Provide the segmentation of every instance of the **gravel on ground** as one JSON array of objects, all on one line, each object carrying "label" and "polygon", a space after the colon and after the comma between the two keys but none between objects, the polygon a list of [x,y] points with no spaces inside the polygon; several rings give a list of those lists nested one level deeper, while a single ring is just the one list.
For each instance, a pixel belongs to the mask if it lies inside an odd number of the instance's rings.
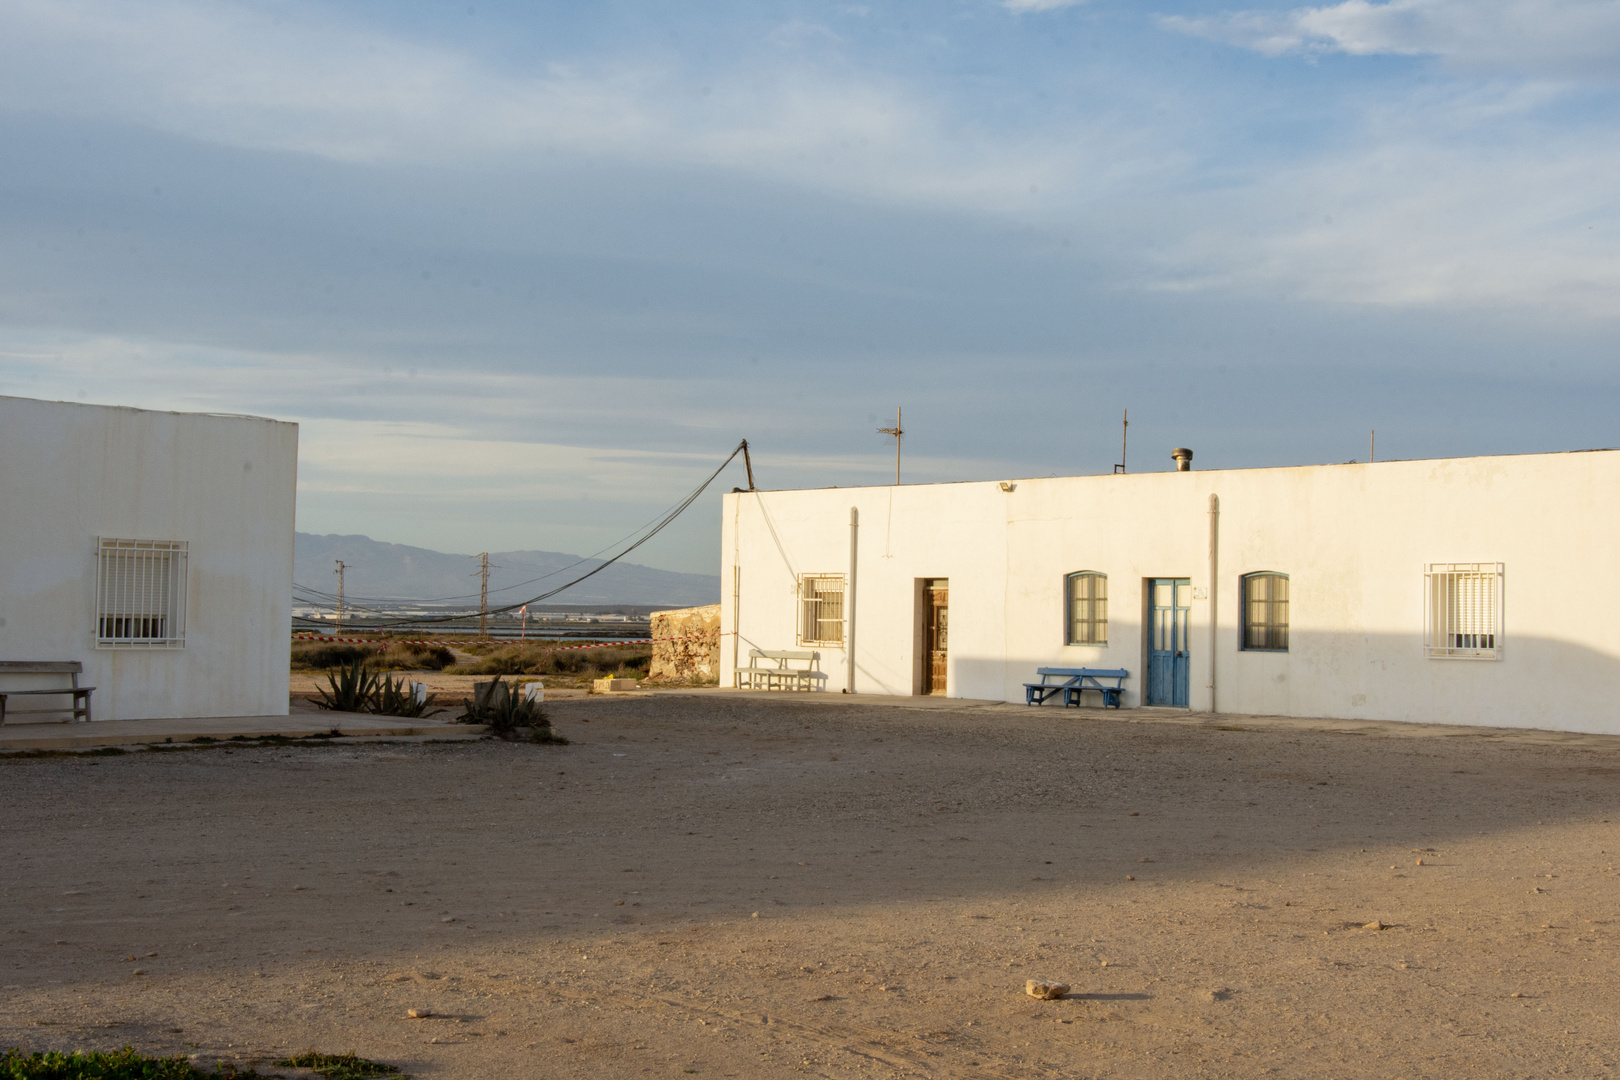
[{"label": "gravel on ground", "polygon": [[[818,1076],[827,1077],[1485,1077],[1610,1074],[1620,1064],[1617,962],[1620,738],[1561,744],[1482,731],[1479,737],[1391,737],[1319,727],[1144,723],[1127,713],[1010,707],[945,710],[708,695],[582,697],[548,706],[568,746],[497,743],[168,748],[110,756],[0,758],[0,1044],[39,1049],[120,1048],[261,1063],[310,1048],[390,1061],[416,1077]],[[1029,981],[1070,985],[1056,1001],[1026,994]]]}]

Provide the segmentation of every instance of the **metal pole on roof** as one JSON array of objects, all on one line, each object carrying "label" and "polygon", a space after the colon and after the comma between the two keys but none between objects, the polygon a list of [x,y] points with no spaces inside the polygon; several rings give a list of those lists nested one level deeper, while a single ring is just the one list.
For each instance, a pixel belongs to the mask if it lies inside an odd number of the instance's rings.
[{"label": "metal pole on roof", "polygon": [[897,406],[896,422],[893,428],[878,429],[879,433],[893,436],[896,441],[896,464],[895,483],[898,487],[900,482],[901,442],[903,432],[901,421],[901,409]]}]

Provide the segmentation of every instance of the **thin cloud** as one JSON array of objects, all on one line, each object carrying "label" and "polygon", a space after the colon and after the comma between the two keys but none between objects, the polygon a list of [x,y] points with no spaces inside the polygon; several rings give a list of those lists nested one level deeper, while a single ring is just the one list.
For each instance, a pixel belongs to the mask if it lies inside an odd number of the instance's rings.
[{"label": "thin cloud", "polygon": [[1161,16],[1161,24],[1173,30],[1270,55],[1339,53],[1356,56],[1391,55],[1439,57],[1458,69],[1611,80],[1620,75],[1620,5],[1610,0],[1389,0],[1385,3],[1348,0],[1334,5],[1301,8],[1281,13],[1246,10],[1208,17]]},{"label": "thin cloud", "polygon": [[1111,175],[1132,167],[1140,156],[1133,133],[1097,122],[1077,123],[1059,139],[1022,138],[954,121],[941,107],[902,83],[851,70],[828,53],[840,40],[820,25],[790,21],[763,37],[760,52],[697,78],[664,60],[632,57],[547,62],[531,73],[495,70],[452,48],[420,44],[324,14],[303,12],[298,20],[279,19],[243,5],[164,0],[137,8],[106,0],[16,0],[0,7],[0,111],[114,120],[229,146],[286,151],[353,163],[447,164],[462,167],[540,160],[554,154],[601,155],[650,164],[710,167],[836,192],[1000,212],[1029,210],[1074,174]]},{"label": "thin cloud", "polygon": [[[740,432],[752,434],[755,475],[769,488],[812,486],[836,475],[844,483],[884,483],[893,468],[889,449],[875,431],[863,451],[821,453],[796,449],[780,431],[759,431],[769,405],[732,386],[687,377],[658,380],[434,369],[406,372],[374,360],[328,353],[278,353],[197,347],[123,337],[38,336],[0,350],[0,395],[119,404],[148,408],[268,415],[300,423],[298,523],[305,532],[357,532],[442,550],[550,548],[591,552],[679,499],[726,458]],[[654,566],[710,572],[718,536],[718,493],[744,482],[740,459],[678,525],[637,558]],[[984,460],[907,454],[906,471],[911,478],[956,478],[985,467]],[[642,433],[642,445],[627,445],[628,429]],[[662,429],[666,436],[647,446],[644,434]],[[671,413],[680,417],[678,430],[669,430]]]},{"label": "thin cloud", "polygon": [[[445,165],[485,173],[526,166],[550,152],[577,159],[613,155],[619,163],[700,168],[720,183],[758,179],[896,206],[942,208],[977,219],[1018,219],[1062,231],[1114,266],[1115,279],[1155,289],[1251,288],[1390,305],[1554,304],[1606,315],[1614,272],[1590,223],[1611,221],[1615,170],[1598,137],[1566,138],[1521,118],[1547,102],[1546,90],[1434,102],[1403,100],[1395,120],[1351,108],[1320,145],[1260,168],[1232,167],[1220,185],[1204,183],[1200,160],[1159,117],[1114,108],[1107,120],[1075,119],[1075,112],[1012,134],[963,119],[913,81],[810,62],[775,39],[764,46],[770,60],[744,58],[695,80],[672,68],[627,60],[551,62],[528,74],[492,69],[455,50],[418,44],[324,16],[281,22],[248,7],[161,0],[136,12],[106,0],[18,0],[0,7],[0,109],[106,118],[220,144],[297,152],[352,163]],[[1239,12],[1216,20],[1171,20],[1179,29],[1223,35],[1262,51],[1460,51],[1467,21],[1451,0],[1355,1],[1278,15]],[[1562,40],[1575,16],[1596,9],[1568,1],[1536,5],[1483,2],[1475,38],[1535,8],[1553,14],[1543,37]],[[37,257],[14,244],[0,263],[19,280],[41,280]],[[25,297],[0,297],[0,309],[36,319],[45,305]]]},{"label": "thin cloud", "polygon": [[1080,5],[1087,0],[1001,0],[1001,6],[1010,11],[1022,13],[1027,12],[1046,12]]},{"label": "thin cloud", "polygon": [[1532,147],[1501,135],[1500,125],[1485,122],[1470,131],[1469,122],[1494,113],[1490,103],[1467,98],[1380,120],[1359,143],[1275,170],[1250,184],[1183,203],[1173,214],[1184,230],[1152,255],[1159,269],[1150,287],[1180,290],[1222,290],[1394,308],[1529,309],[1610,322],[1620,317],[1620,263],[1611,238],[1620,218],[1614,209],[1620,199],[1620,151],[1577,132],[1537,140]]}]

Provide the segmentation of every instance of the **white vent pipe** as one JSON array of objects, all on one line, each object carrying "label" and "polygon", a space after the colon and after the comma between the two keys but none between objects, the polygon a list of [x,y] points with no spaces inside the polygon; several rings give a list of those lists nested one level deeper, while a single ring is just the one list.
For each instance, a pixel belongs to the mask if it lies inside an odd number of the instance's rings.
[{"label": "white vent pipe", "polygon": [[850,507],[850,543],[849,564],[845,600],[846,631],[845,635],[847,678],[846,693],[853,694],[855,690],[855,634],[856,628],[855,613],[859,514],[857,508]]},{"label": "white vent pipe", "polygon": [[1209,538],[1208,558],[1209,564],[1208,604],[1210,637],[1209,644],[1210,655],[1208,688],[1209,694],[1209,710],[1212,714],[1217,712],[1217,655],[1219,555],[1219,531],[1220,501],[1218,495],[1211,493],[1208,498]]}]

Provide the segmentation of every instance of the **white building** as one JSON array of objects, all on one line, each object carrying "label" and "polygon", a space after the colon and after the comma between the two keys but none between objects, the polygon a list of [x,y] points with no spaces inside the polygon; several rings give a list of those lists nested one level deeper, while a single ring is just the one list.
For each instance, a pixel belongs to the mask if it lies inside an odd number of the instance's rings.
[{"label": "white building", "polygon": [[[287,714],[297,425],[253,417],[175,413],[0,397],[0,661],[82,662],[81,685],[95,685],[92,707],[95,720]],[[0,691],[66,685],[63,676],[0,674]],[[68,706],[66,697],[11,697],[6,722],[24,720],[23,710]]]},{"label": "white building", "polygon": [[1223,712],[1620,732],[1620,591],[1611,564],[1620,545],[1620,452],[1593,452],[1226,471],[1189,471],[990,482],[729,494],[723,509],[722,685],[733,685],[751,650],[814,650],[826,690],[900,695],[927,694],[1020,702],[1038,667],[1128,668],[1124,705],[1174,705]]}]

